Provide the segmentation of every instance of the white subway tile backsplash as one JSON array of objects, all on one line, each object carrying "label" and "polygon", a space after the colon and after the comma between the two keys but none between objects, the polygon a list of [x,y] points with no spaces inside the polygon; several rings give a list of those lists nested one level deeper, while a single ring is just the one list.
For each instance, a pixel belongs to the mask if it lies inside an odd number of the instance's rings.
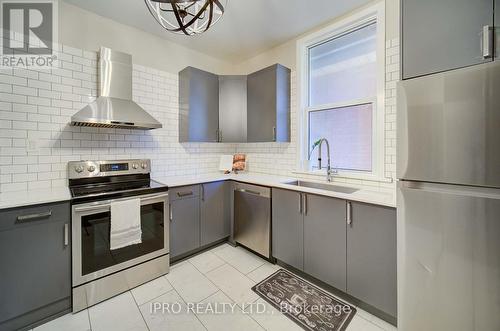
[{"label": "white subway tile backsplash", "polygon": [[37,113],[38,110],[36,105],[24,104],[20,104],[15,103],[13,104],[12,105],[14,114],[15,113],[19,113],[17,114],[24,113]]},{"label": "white subway tile backsplash", "polygon": [[0,119],[3,120],[26,120],[27,116],[25,113],[20,113],[13,111],[0,111]]},{"label": "white subway tile backsplash", "polygon": [[48,72],[25,70],[2,70],[0,74],[0,106],[0,119],[14,128],[0,129],[0,145],[3,162],[14,162],[4,165],[7,172],[1,171],[0,180],[0,191],[4,192],[67,185],[66,162],[84,159],[104,159],[151,158],[153,165],[153,176],[181,175],[209,173],[217,170],[220,155],[235,152],[235,144],[179,144],[177,131],[178,117],[178,75],[134,65],[133,76],[133,99],[164,124],[164,128],[147,132],[133,130],[73,127],[69,126],[70,118],[73,114],[95,99],[98,90],[97,81],[97,53],[84,51],[63,45],[59,57],[62,67]]},{"label": "white subway tile backsplash", "polygon": [[4,93],[0,92],[0,100],[4,101],[5,102],[9,102],[26,103],[27,101],[27,97],[23,95],[19,95],[10,93]]}]

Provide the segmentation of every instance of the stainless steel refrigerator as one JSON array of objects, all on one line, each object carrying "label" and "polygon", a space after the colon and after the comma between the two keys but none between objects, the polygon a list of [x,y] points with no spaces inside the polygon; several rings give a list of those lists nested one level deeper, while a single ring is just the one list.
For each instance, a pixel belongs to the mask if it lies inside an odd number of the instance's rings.
[{"label": "stainless steel refrigerator", "polygon": [[485,331],[500,330],[500,60],[491,63],[447,72],[400,82],[398,86],[398,160],[397,164],[398,184],[398,320],[400,331]]}]

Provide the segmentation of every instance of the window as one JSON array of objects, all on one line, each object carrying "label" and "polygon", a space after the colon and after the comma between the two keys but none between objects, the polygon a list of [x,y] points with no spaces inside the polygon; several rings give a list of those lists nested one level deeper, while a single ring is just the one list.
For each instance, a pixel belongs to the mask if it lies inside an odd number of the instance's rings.
[{"label": "window", "polygon": [[[362,177],[383,176],[383,166],[384,152],[383,143],[384,123],[383,119],[384,99],[385,34],[383,20],[383,6],[377,5],[358,14],[299,41],[299,70],[300,88],[302,159],[302,170],[315,171],[318,167],[318,150],[312,148],[319,139],[325,138],[329,141],[332,167],[340,171],[338,175]],[[327,152],[325,147],[322,152],[323,167],[326,163]]]},{"label": "window", "polygon": [[[322,138],[326,138],[330,144],[332,158],[332,167],[336,169],[372,172],[372,104],[367,104],[359,105],[323,110],[309,112],[309,146],[311,146],[318,140]],[[323,150],[322,160],[327,160],[326,150]]]}]

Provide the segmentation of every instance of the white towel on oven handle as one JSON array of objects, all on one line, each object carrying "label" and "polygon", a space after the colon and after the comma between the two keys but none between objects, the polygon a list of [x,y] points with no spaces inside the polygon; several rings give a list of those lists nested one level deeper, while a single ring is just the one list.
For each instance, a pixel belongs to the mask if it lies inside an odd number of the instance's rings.
[{"label": "white towel on oven handle", "polygon": [[131,199],[129,200],[111,202],[111,214],[110,245],[110,249],[113,250],[136,244],[141,243],[142,229],[141,231],[140,199]]}]

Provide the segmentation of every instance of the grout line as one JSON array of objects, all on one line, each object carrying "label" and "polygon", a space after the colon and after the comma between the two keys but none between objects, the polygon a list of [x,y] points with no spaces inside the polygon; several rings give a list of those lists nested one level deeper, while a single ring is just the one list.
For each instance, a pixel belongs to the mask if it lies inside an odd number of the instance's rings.
[{"label": "grout line", "polygon": [[[205,325],[199,318],[196,313],[193,313],[195,317],[205,329],[206,330],[208,331],[207,327]],[[184,304],[187,305],[187,303],[182,297],[178,291],[174,288],[173,291],[175,291],[175,292]]]},{"label": "grout line", "polygon": [[87,313],[87,316],[89,324],[90,330],[91,331],[92,331],[92,324],[90,316],[90,312],[89,308],[86,309]]},{"label": "grout line", "polygon": [[147,329],[150,330],[150,329],[146,320],[142,313],[142,312],[135,298],[130,290],[128,292],[130,293],[133,299],[135,304],[136,304],[136,308],[137,308],[141,316],[141,317],[143,320]]},{"label": "grout line", "polygon": [[198,271],[204,275],[205,275],[210,272],[217,269],[218,268],[226,264],[227,264],[227,262],[209,250],[204,252],[203,252],[200,254],[195,256],[199,256],[206,253],[210,252],[213,254],[222,261],[224,262],[222,265],[215,267],[211,269],[206,272],[201,271],[195,264],[191,262],[191,258],[187,259],[186,261],[193,265]]}]

